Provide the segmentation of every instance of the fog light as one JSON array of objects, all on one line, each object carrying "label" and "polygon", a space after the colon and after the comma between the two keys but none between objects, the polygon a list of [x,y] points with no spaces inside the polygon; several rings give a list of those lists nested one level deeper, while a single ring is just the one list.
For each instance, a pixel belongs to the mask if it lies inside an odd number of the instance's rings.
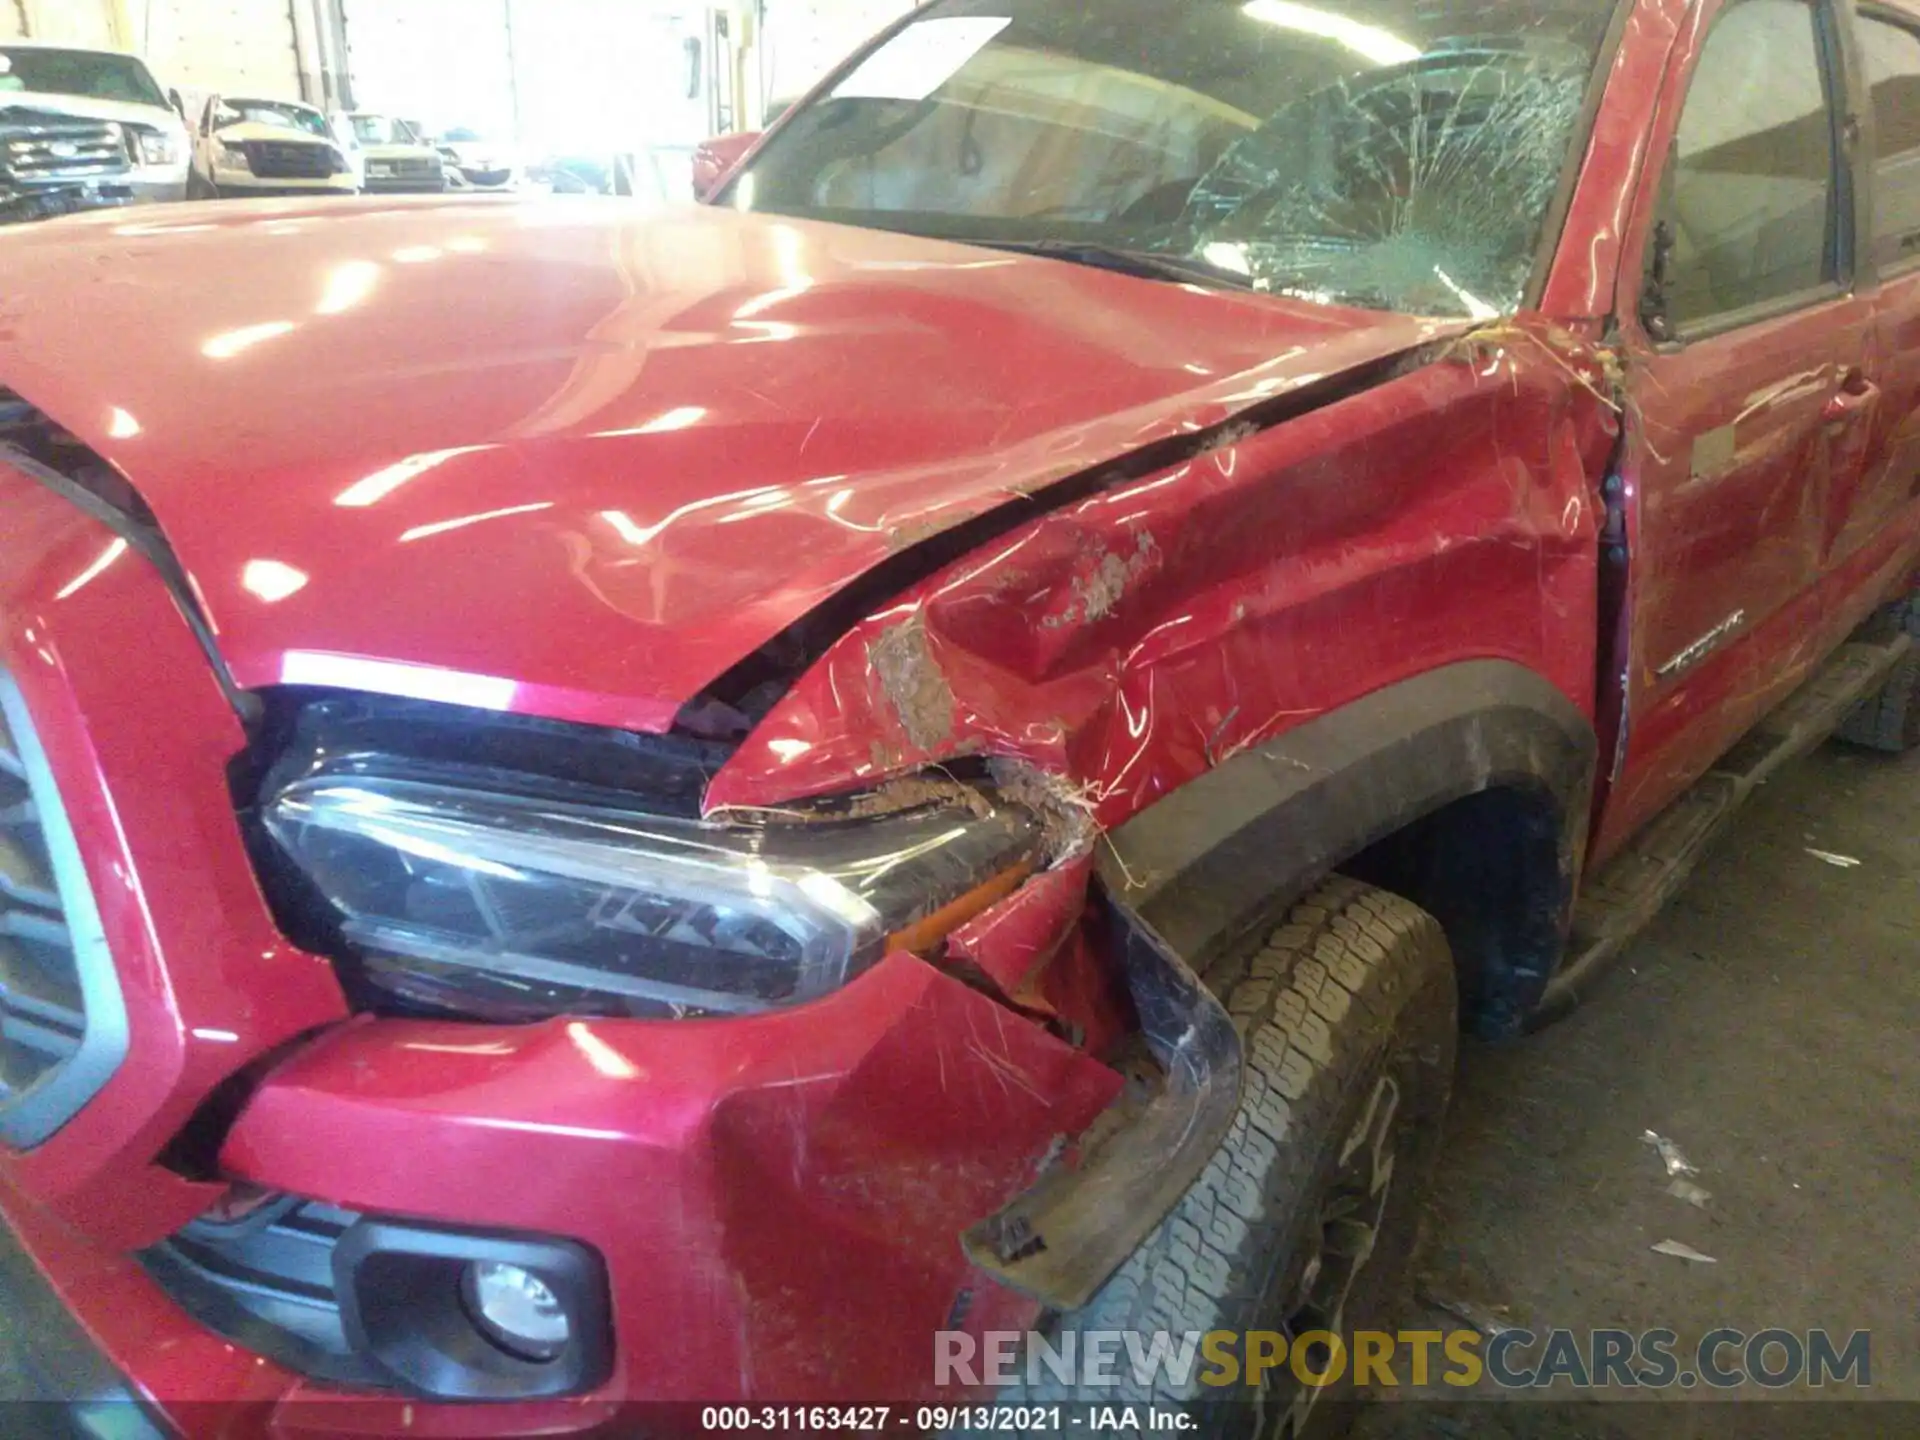
[{"label": "fog light", "polygon": [[489,1341],[508,1353],[527,1360],[543,1362],[553,1360],[569,1345],[573,1330],[567,1311],[550,1286],[533,1272],[511,1263],[475,1262],[467,1265],[461,1282],[470,1317]]}]

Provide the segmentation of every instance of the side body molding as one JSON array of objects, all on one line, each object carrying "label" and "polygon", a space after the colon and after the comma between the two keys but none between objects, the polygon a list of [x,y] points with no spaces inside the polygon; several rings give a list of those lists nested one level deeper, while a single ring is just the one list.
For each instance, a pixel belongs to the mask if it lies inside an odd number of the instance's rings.
[{"label": "side body molding", "polygon": [[1099,853],[1099,875],[1112,897],[1196,969],[1312,887],[1320,878],[1384,838],[1471,795],[1502,788],[1524,793],[1552,816],[1558,894],[1525,923],[1526,941],[1503,947],[1491,982],[1498,1019],[1493,1029],[1512,1029],[1545,987],[1564,940],[1586,842],[1596,744],[1592,725],[1555,686],[1531,670],[1505,660],[1456,663],[1391,685],[1230,758],[1110,832]]}]

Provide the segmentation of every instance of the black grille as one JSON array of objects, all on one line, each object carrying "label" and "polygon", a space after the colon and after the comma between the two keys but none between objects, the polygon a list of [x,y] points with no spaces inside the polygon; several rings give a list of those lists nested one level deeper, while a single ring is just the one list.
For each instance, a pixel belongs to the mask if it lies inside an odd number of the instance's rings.
[{"label": "black grille", "polygon": [[463,170],[463,173],[471,183],[480,186],[498,186],[506,183],[512,172],[507,169],[493,169],[491,170]]},{"label": "black grille", "polygon": [[335,149],[321,142],[275,141],[250,140],[243,143],[250,169],[261,178],[293,179],[300,178],[327,178],[345,169]]},{"label": "black grille", "polygon": [[139,1255],[142,1265],[170,1296],[203,1324],[223,1337],[307,1375],[348,1384],[378,1383],[378,1377],[347,1341],[333,1277],[333,1253],[342,1236],[360,1218],[355,1212],[290,1195],[270,1195],[231,1220],[202,1217]]},{"label": "black grille", "polygon": [[85,1010],[72,945],[45,841],[38,804],[28,784],[24,755],[4,715],[0,713],[0,1107],[20,1097],[79,1052],[85,1031]]},{"label": "black grille", "polygon": [[18,688],[0,671],[0,1142],[23,1148],[40,1143],[78,1112],[115,1070],[126,1052],[126,1012],[76,843]]},{"label": "black grille", "polygon": [[131,167],[127,139],[120,125],[108,122],[48,120],[22,124],[10,123],[0,130],[0,141],[4,142],[5,170],[17,181],[34,181],[58,178],[90,178],[122,174]]}]

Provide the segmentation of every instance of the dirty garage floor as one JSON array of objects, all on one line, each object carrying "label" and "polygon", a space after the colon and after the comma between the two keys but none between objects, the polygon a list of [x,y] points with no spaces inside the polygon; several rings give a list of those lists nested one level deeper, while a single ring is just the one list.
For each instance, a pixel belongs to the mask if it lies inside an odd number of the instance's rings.
[{"label": "dirty garage floor", "polygon": [[[1357,1429],[1365,1440],[1424,1440],[1455,1436],[1611,1440],[1648,1435],[1920,1435],[1920,1229],[1920,756],[1895,759],[1830,744],[1763,786],[1673,904],[1642,935],[1591,1001],[1569,1020],[1513,1047],[1469,1046],[1463,1056],[1447,1145],[1427,1219],[1427,1291],[1508,1307],[1505,1317],[1537,1332],[1551,1326],[1676,1330],[1684,1347],[1713,1327],[1872,1330],[1873,1398],[1908,1403],[1865,1407],[1633,1404],[1375,1407]],[[1713,1197],[1702,1211],[1666,1194],[1667,1175],[1643,1130],[1674,1138]],[[1717,1259],[1711,1266],[1653,1254],[1649,1247],[1671,1237]],[[1460,1323],[1423,1305],[1409,1319],[1439,1329]],[[1808,854],[1809,847],[1859,860],[1845,869]]]}]

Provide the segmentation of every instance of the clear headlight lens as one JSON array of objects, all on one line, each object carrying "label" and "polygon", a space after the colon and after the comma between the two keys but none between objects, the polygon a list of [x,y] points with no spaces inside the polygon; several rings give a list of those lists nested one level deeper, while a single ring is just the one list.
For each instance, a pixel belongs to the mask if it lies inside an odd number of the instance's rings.
[{"label": "clear headlight lens", "polygon": [[141,164],[150,165],[171,165],[178,159],[179,153],[173,136],[162,131],[142,129],[135,132]]},{"label": "clear headlight lens", "polygon": [[263,808],[266,829],[332,905],[370,983],[407,1000],[493,1019],[552,1014],[676,1015],[757,1011],[801,1003],[836,989],[880,957],[889,941],[914,946],[955,923],[1027,874],[1039,849],[1038,825],[1018,809],[926,807],[888,816],[744,827],[646,815],[587,803],[473,789],[432,778],[362,773],[307,776],[276,791]]},{"label": "clear headlight lens", "polygon": [[251,167],[244,149],[242,145],[221,142],[216,149],[216,161],[224,168],[250,172]]}]

